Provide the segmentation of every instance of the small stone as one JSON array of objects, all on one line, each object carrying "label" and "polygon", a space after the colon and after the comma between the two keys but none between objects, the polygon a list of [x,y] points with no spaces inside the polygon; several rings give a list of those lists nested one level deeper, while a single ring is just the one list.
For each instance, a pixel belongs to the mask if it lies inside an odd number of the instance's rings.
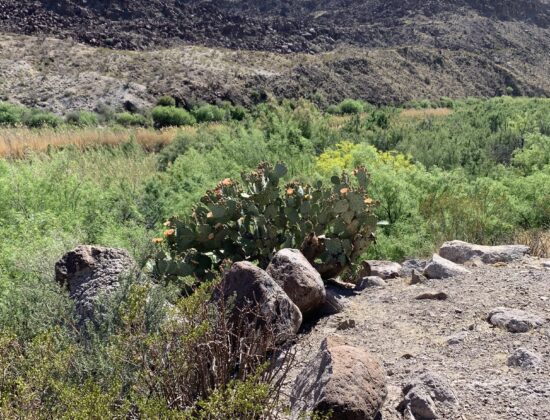
[{"label": "small stone", "polygon": [[536,367],[542,363],[542,357],[537,353],[533,351],[523,348],[518,348],[511,354],[507,361],[507,365],[511,367],[518,367],[524,369],[530,369]]},{"label": "small stone", "polygon": [[346,330],[350,329],[355,328],[356,324],[356,321],[353,319],[348,319],[343,321],[338,325],[337,330]]},{"label": "small stone", "polygon": [[411,285],[419,284],[423,284],[427,282],[428,279],[421,273],[415,269],[413,271],[412,269],[411,280]]},{"label": "small stone", "polygon": [[386,287],[387,283],[380,277],[376,276],[369,276],[367,277],[363,277],[357,284],[355,288],[356,291],[362,291],[366,289],[366,288],[379,287]]},{"label": "small stone", "polygon": [[467,338],[468,334],[465,330],[455,334],[447,338],[447,344],[450,345],[457,345],[462,343]]},{"label": "small stone", "polygon": [[542,266],[545,268],[550,268],[550,260],[546,260],[542,262]]},{"label": "small stone", "polygon": [[443,300],[447,300],[449,296],[446,293],[442,292],[427,292],[416,296],[415,300],[438,300],[442,301]]}]

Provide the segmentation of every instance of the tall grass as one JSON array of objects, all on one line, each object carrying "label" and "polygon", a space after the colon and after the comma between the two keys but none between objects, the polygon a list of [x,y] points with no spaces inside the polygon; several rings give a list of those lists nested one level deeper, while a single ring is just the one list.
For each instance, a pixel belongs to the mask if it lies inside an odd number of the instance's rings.
[{"label": "tall grass", "polygon": [[130,140],[134,140],[146,150],[155,151],[169,144],[179,131],[196,132],[196,127],[186,127],[181,129],[169,128],[162,130],[156,130],[141,128],[132,129],[118,128],[66,128],[58,129],[48,128],[40,129],[18,128],[10,128],[0,129],[0,156],[8,158],[23,158],[33,152],[46,152],[52,149],[72,146],[82,151],[91,148],[101,146],[118,146]]}]

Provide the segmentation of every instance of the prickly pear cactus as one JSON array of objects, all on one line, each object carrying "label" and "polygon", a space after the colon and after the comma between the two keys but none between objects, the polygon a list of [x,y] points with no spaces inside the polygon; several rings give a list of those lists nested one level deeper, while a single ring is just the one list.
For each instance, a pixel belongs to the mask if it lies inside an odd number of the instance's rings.
[{"label": "prickly pear cactus", "polygon": [[286,166],[280,162],[274,166],[263,162],[255,172],[242,175],[242,184],[230,179],[222,180],[213,191],[208,191],[195,208],[191,216],[186,218],[175,217],[165,223],[164,238],[155,240],[161,245],[154,266],[154,274],[169,281],[179,277],[194,276],[199,279],[212,277],[223,262],[234,262],[244,260],[256,261],[265,268],[275,253],[282,248],[300,248],[304,254],[325,278],[332,277],[351,267],[374,239],[373,235],[377,221],[373,214],[374,201],[366,195],[368,173],[364,167],[357,168],[351,177],[344,173],[341,177],[333,177],[329,186],[320,182],[313,186],[294,182],[282,186],[281,181],[287,172]]}]

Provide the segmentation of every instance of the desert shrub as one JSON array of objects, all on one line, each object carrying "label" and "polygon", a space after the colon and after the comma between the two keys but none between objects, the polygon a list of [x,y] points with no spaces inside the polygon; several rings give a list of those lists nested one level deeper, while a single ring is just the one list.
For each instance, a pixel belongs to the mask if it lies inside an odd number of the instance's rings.
[{"label": "desert shrub", "polygon": [[187,111],[183,109],[170,106],[169,107],[163,106],[156,106],[152,111],[152,117],[156,127],[161,128],[161,127],[178,126],[191,125],[196,122],[195,118]]},{"label": "desert shrub", "polygon": [[231,119],[238,121],[242,121],[245,119],[246,115],[246,109],[242,106],[238,105],[236,106],[232,106],[230,109],[230,113]]},{"label": "desert shrub", "polygon": [[222,108],[209,104],[205,104],[193,109],[192,113],[196,120],[196,121],[200,123],[205,122],[223,122],[226,118],[226,111]]},{"label": "desert shrub", "polygon": [[330,105],[327,109],[326,111],[327,113],[332,115],[336,115],[340,113],[340,107],[339,109],[338,105]]},{"label": "desert shrub", "polygon": [[365,111],[365,107],[363,103],[360,101],[351,99],[347,99],[343,101],[338,105],[339,111],[342,114],[359,114]]},{"label": "desert shrub", "polygon": [[97,114],[91,112],[85,111],[78,111],[69,113],[66,117],[66,123],[80,127],[90,127],[97,126],[99,122],[98,119]]},{"label": "desert shrub", "polygon": [[[279,409],[277,397],[293,354],[275,346],[277,335],[266,320],[259,331],[249,321],[261,317],[259,310],[252,305],[236,318],[227,317],[228,307],[224,301],[211,302],[211,285],[200,288],[189,298],[178,298],[169,308],[165,299],[171,295],[149,283],[126,279],[116,292],[102,299],[104,316],[98,324],[89,323],[83,327],[53,325],[28,338],[4,327],[0,333],[0,415],[4,418],[30,417],[35,418],[116,418],[120,417],[205,418],[219,418],[221,412],[233,418],[251,419],[271,415]],[[271,362],[273,353],[279,356],[277,364]]]},{"label": "desert shrub", "polygon": [[178,278],[194,275],[200,278],[207,278],[215,274],[216,270],[224,260],[237,261],[246,260],[259,262],[260,266],[265,267],[280,248],[301,248],[303,253],[324,277],[329,278],[351,269],[359,256],[368,248],[377,223],[373,213],[374,201],[366,196],[367,174],[365,168],[357,168],[354,173],[356,180],[354,184],[347,174],[332,177],[330,187],[324,187],[320,181],[314,187],[296,182],[292,182],[283,187],[280,182],[287,172],[287,167],[280,163],[274,167],[264,162],[254,173],[242,175],[243,186],[227,178],[221,182],[214,191],[208,191],[199,204],[195,206],[191,217],[182,218],[174,217],[167,222],[164,236],[169,252],[160,249],[155,264],[156,277],[176,282]]},{"label": "desert shrub", "polygon": [[24,107],[19,105],[12,104],[7,102],[0,102],[0,126],[14,126],[23,123],[23,119],[25,115],[28,110]]},{"label": "desert shrub", "polygon": [[122,113],[118,113],[113,117],[116,123],[126,127],[147,127],[151,124],[148,118],[141,114],[137,114],[128,112],[124,112]]},{"label": "desert shrub", "polygon": [[176,105],[176,101],[173,97],[169,96],[163,96],[159,98],[158,99],[156,104],[157,106],[170,107],[175,107]]},{"label": "desert shrub", "polygon": [[34,111],[25,117],[24,121],[25,125],[32,128],[51,127],[55,128],[63,124],[62,118],[54,114],[49,112],[38,111]]}]

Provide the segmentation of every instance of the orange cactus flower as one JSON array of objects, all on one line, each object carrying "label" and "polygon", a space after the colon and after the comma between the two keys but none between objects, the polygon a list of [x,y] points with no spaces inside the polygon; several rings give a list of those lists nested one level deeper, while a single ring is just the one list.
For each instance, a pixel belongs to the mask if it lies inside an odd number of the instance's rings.
[{"label": "orange cactus flower", "polygon": [[367,197],[366,199],[365,197],[364,203],[368,205],[373,204],[374,200],[373,202],[373,199]]},{"label": "orange cactus flower", "polygon": [[163,242],[163,238],[155,238],[151,241],[155,244],[159,244]]},{"label": "orange cactus flower", "polygon": [[344,195],[348,193],[351,190],[348,188],[342,188],[340,191],[340,193]]},{"label": "orange cactus flower", "polygon": [[222,185],[226,186],[230,186],[234,183],[233,182],[230,178],[227,178],[222,181]]},{"label": "orange cactus flower", "polygon": [[169,229],[163,232],[165,238],[166,237],[171,236],[175,234],[175,229]]},{"label": "orange cactus flower", "polygon": [[292,188],[288,188],[287,191],[287,195],[289,195],[290,196],[294,194],[294,189]]}]

